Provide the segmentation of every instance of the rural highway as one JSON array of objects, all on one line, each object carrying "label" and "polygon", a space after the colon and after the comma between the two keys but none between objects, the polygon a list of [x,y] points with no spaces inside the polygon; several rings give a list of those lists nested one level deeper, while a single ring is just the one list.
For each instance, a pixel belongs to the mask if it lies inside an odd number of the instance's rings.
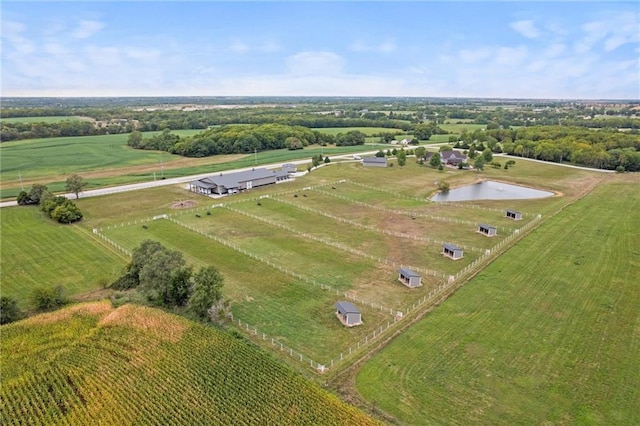
[{"label": "rural highway", "polygon": [[[150,188],[185,183],[203,178],[214,174],[210,172],[208,173],[158,180],[118,186],[102,188],[84,191],[79,194],[79,198],[85,198]],[[284,164],[294,164],[299,165],[312,162],[308,159],[302,160],[287,161],[283,163],[279,163],[257,166],[270,169],[279,168]],[[378,150],[352,154],[348,154],[331,156],[330,159],[350,159],[355,155],[366,155],[375,154]],[[254,167],[246,167],[220,172],[225,174],[250,170]],[[6,207],[17,206],[17,202],[14,200],[0,203],[0,208]],[[58,194],[70,199],[75,199],[75,193],[66,193],[64,194]]]},{"label": "rural highway", "polygon": [[[79,198],[84,198],[137,190],[163,186],[185,183],[203,178],[211,175],[213,173],[206,173],[204,174],[192,175],[174,178],[110,187],[103,188],[85,191],[79,194]],[[555,163],[526,158],[518,157],[518,160],[532,161],[541,163],[605,173],[615,173],[615,171],[609,170],[594,169],[566,164]],[[310,159],[305,159],[258,166],[270,169],[282,167],[285,163],[298,165],[310,163]],[[351,159],[355,155],[370,155],[375,154],[378,150],[357,153],[338,155],[329,157],[332,159]],[[17,206],[17,201],[0,202],[0,208],[6,207]],[[224,171],[223,173],[230,173],[251,170],[253,167],[242,168]],[[75,194],[72,193],[60,194],[67,198],[71,199],[75,199]],[[506,154],[495,154],[494,156],[506,158]],[[435,144],[429,146],[436,146],[442,144]]]}]

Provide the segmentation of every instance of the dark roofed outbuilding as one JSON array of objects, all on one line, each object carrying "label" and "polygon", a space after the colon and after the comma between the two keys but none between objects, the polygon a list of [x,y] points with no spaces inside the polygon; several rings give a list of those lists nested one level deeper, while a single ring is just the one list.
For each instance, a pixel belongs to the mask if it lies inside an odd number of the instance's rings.
[{"label": "dark roofed outbuilding", "polygon": [[455,260],[461,259],[463,256],[463,250],[459,247],[453,244],[448,243],[444,243],[446,244],[443,244],[443,255],[452,259]]},{"label": "dark roofed outbuilding", "polygon": [[421,286],[421,276],[413,270],[406,268],[401,268],[398,270],[399,274],[399,281],[408,287],[413,288]]},{"label": "dark roofed outbuilding", "polygon": [[362,319],[360,311],[350,302],[344,301],[339,301],[335,303],[336,311],[336,315],[345,326],[349,327],[356,326],[362,324]]}]

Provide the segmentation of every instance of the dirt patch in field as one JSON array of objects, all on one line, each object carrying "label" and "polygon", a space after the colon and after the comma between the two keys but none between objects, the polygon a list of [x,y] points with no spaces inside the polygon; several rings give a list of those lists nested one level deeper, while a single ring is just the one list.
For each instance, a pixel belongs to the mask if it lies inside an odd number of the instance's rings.
[{"label": "dirt patch in field", "polygon": [[197,205],[195,201],[191,200],[185,200],[183,201],[175,202],[171,204],[170,208],[173,209],[184,209],[193,208]]},{"label": "dirt patch in field", "polygon": [[39,325],[53,323],[67,320],[76,314],[103,317],[107,316],[113,309],[109,301],[101,301],[99,302],[84,303],[65,308],[64,308],[54,312],[39,314],[24,321],[30,325]]},{"label": "dirt patch in field", "polygon": [[150,308],[126,304],[120,307],[101,320],[100,325],[105,325],[128,326],[149,333],[159,340],[168,341],[174,343],[179,341],[187,327],[181,320],[161,311]]}]

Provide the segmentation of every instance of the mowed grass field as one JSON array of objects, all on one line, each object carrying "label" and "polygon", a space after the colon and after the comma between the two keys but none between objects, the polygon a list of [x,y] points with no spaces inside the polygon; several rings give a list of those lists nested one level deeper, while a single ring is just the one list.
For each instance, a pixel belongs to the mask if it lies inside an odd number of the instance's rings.
[{"label": "mowed grass field", "polygon": [[624,177],[603,185],[550,219],[489,266],[457,293],[364,364],[356,379],[357,391],[372,404],[392,414],[404,424],[640,424],[640,327],[640,293],[638,286],[640,282],[640,195],[637,178]]},{"label": "mowed grass field", "polygon": [[379,423],[305,379],[251,344],[214,328],[154,309],[132,305],[113,308],[108,301],[77,305],[2,326],[0,371],[2,376],[0,414],[3,425],[46,424],[88,425],[95,424],[125,425],[129,424],[240,425],[246,424],[311,425],[371,425]]},{"label": "mowed grass field", "polygon": [[1,247],[0,267],[2,282],[2,295],[13,297],[18,301],[21,308],[31,308],[30,297],[34,287],[52,287],[63,285],[68,296],[77,296],[99,288],[103,284],[108,284],[119,275],[127,260],[105,246],[92,236],[91,232],[80,225],[60,225],[47,218],[35,207],[2,208],[0,225]]}]

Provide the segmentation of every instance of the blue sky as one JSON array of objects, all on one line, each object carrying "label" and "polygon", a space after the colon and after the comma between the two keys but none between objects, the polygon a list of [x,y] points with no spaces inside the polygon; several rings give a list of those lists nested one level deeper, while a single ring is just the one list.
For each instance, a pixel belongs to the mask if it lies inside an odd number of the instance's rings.
[{"label": "blue sky", "polygon": [[363,2],[290,1],[286,2],[175,2],[153,1],[115,2],[1,2],[1,95],[6,96],[391,96],[619,99],[640,99],[640,7],[638,2],[441,2],[425,1]]}]

